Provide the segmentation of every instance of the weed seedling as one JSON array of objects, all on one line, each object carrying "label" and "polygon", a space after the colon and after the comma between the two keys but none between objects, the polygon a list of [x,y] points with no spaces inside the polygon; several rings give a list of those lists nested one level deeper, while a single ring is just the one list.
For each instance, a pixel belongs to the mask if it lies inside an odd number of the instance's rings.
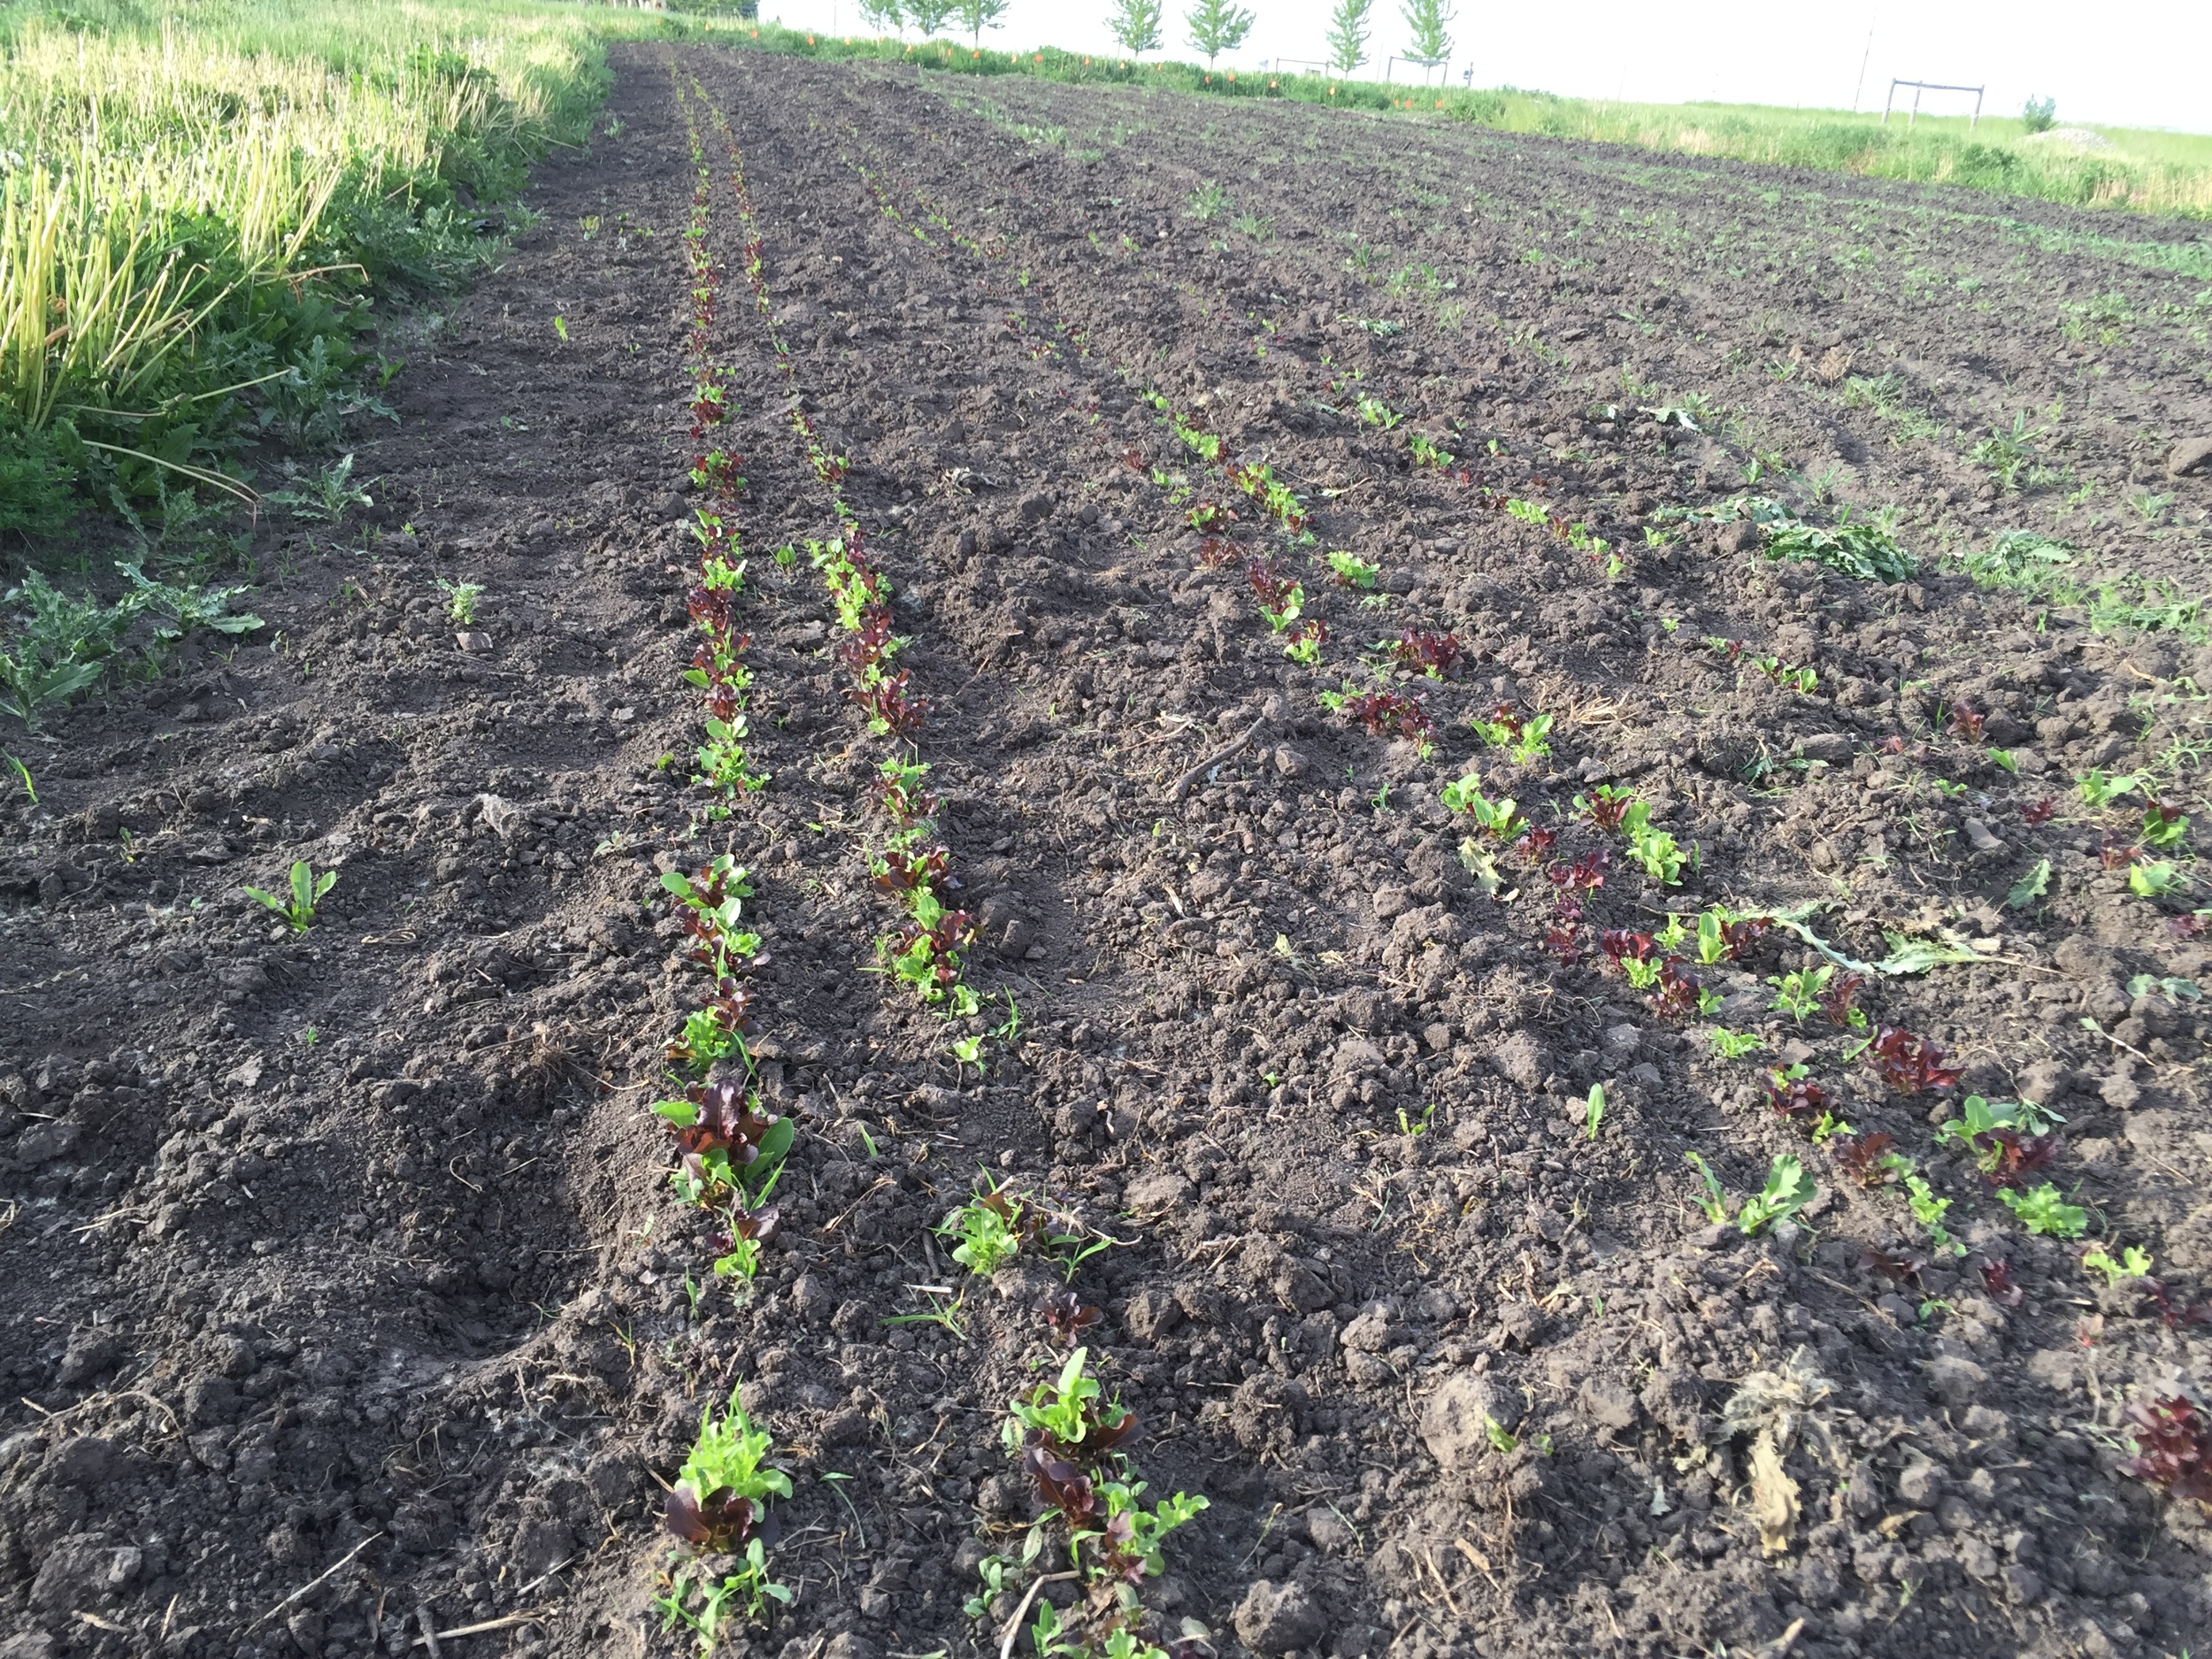
[{"label": "weed seedling", "polygon": [[1695,1200],[1709,1221],[1715,1225],[1725,1225],[1729,1219],[1724,1188],[1706,1161],[1695,1150],[1686,1150],[1685,1158],[1697,1171],[1702,1186],[1702,1194]]},{"label": "weed seedling", "polygon": [[475,621],[477,603],[486,590],[482,585],[472,582],[455,582],[443,578],[436,578],[434,584],[446,597],[448,616],[454,623],[464,627],[472,626]]},{"label": "weed seedling", "polygon": [[334,869],[316,876],[308,863],[300,860],[290,866],[288,897],[285,898],[250,886],[242,888],[245,894],[285,920],[296,933],[304,933],[313,925],[317,903],[331,891],[338,877]]}]

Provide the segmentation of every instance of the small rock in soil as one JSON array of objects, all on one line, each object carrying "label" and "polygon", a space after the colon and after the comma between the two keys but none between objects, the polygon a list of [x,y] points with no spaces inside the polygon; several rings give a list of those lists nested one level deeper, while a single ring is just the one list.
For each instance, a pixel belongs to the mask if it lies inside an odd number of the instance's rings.
[{"label": "small rock in soil", "polygon": [[1263,1580],[1252,1585],[1235,1611],[1234,1624],[1239,1639],[1256,1653],[1272,1657],[1310,1647],[1320,1640],[1327,1629],[1327,1619],[1306,1587],[1296,1583],[1279,1584]]},{"label": "small rock in soil", "polygon": [[1440,1464],[1448,1471],[1469,1466],[1488,1448],[1488,1425],[1497,1420],[1498,1395],[1487,1378],[1471,1371],[1459,1371],[1439,1382],[1422,1411],[1418,1426],[1423,1440]]}]

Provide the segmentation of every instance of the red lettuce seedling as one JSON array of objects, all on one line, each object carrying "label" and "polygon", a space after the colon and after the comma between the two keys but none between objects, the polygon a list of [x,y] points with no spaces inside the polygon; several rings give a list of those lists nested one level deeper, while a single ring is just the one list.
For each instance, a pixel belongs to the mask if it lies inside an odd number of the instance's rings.
[{"label": "red lettuce seedling", "polygon": [[1574,808],[1588,818],[1594,826],[1604,833],[1617,833],[1621,832],[1627,810],[1636,803],[1632,792],[1600,784],[1588,797],[1576,797]]},{"label": "red lettuce seedling", "polygon": [[1196,554],[1201,565],[1209,569],[1220,569],[1241,557],[1242,551],[1234,541],[1222,537],[1207,537],[1201,543]]},{"label": "red lettuce seedling", "polygon": [[1684,1018],[1701,1011],[1705,995],[1701,981],[1691,972],[1682,958],[1670,956],[1661,966],[1651,1002],[1655,1013],[1663,1018]]},{"label": "red lettuce seedling", "polygon": [[2060,803],[2057,796],[2046,797],[2022,809],[2020,815],[2024,823],[2030,827],[2039,827],[2054,817]]},{"label": "red lettuce seedling", "polygon": [[869,714],[871,728],[879,735],[910,737],[918,732],[926,720],[927,700],[908,695],[910,672],[902,669],[895,675],[881,680],[872,685],[855,687],[849,695]]},{"label": "red lettuce seedling", "polygon": [[2195,938],[2206,931],[2208,926],[2212,926],[2205,913],[2184,913],[2168,918],[2169,931],[2177,939],[2185,941]]},{"label": "red lettuce seedling", "polygon": [[1557,832],[1555,828],[1530,826],[1513,843],[1514,849],[1520,853],[1532,864],[1541,864],[1548,856],[1557,838]]},{"label": "red lettuce seedling", "polygon": [[949,873],[951,858],[949,849],[941,845],[921,849],[888,849],[871,860],[872,882],[879,890],[897,895],[924,887],[940,891],[960,885]]},{"label": "red lettuce seedling", "polygon": [[750,1030],[754,993],[733,979],[723,978],[716,983],[715,993],[702,1008],[687,1016],[681,1034],[664,1045],[664,1057],[670,1065],[703,1078],[717,1062],[734,1054],[749,1064],[742,1039]]},{"label": "red lettuce seedling", "polygon": [[1041,1445],[1030,1445],[1022,1453],[1022,1468],[1033,1479],[1043,1500],[1059,1513],[1072,1533],[1090,1530],[1098,1509],[1098,1497],[1090,1477],[1071,1461],[1056,1455]]},{"label": "red lettuce seedling", "polygon": [[1624,929],[1605,929],[1599,936],[1600,949],[1617,970],[1626,959],[1640,962],[1647,961],[1654,949],[1651,934]]},{"label": "red lettuce seedling", "polygon": [[1739,920],[1721,922],[1719,929],[1724,957],[1728,960],[1739,960],[1756,950],[1769,929],[1769,923],[1763,918],[1748,918]]},{"label": "red lettuce seedling", "polygon": [[1392,649],[1396,666],[1435,679],[1456,679],[1460,674],[1463,653],[1455,633],[1417,632],[1409,628],[1403,631]]},{"label": "red lettuce seedling", "polygon": [[1927,1265],[1927,1257],[1909,1250],[1900,1256],[1893,1256],[1870,1246],[1862,1252],[1862,1262],[1868,1271],[1898,1285],[1917,1276]]},{"label": "red lettuce seedling", "polygon": [[1951,1087],[1960,1081],[1963,1069],[1944,1066],[1944,1048],[1904,1029],[1882,1026],[1863,1052],[1865,1059],[1893,1091],[1904,1096]]},{"label": "red lettuce seedling", "polygon": [[2162,1491],[2212,1506],[2212,1439],[2204,1416],[2189,1398],[2176,1394],[2131,1406],[2124,1415],[2133,1428],[2139,1454],[2120,1464],[2124,1471]]},{"label": "red lettuce seedling", "polygon": [[[1009,1449],[1025,1448],[1024,1465],[1043,1483],[1048,1462],[1063,1461],[1095,1474],[1137,1433],[1136,1415],[1116,1402],[1106,1402],[1099,1381],[1086,1374],[1087,1349],[1079,1347],[1071,1353],[1056,1379],[1040,1384],[1027,1397],[1012,1400],[1002,1435]],[[1038,1451],[1046,1455],[1043,1459],[1032,1458]]]},{"label": "red lettuce seedling", "polygon": [[1831,1150],[1839,1166],[1863,1188],[1871,1188],[1892,1183],[1899,1171],[1887,1161],[1895,1144],[1894,1137],[1886,1133],[1876,1133],[1859,1137],[1841,1137],[1831,1143]]},{"label": "red lettuce seedling", "polygon": [[1952,735],[1968,741],[1978,743],[1983,741],[1986,719],[1985,714],[1976,710],[1962,699],[1951,703],[1947,728]]},{"label": "red lettuce seedling", "polygon": [[1420,697],[1399,691],[1379,691],[1346,699],[1342,711],[1364,726],[1371,735],[1393,733],[1411,740],[1420,740],[1430,731],[1430,718]]},{"label": "red lettuce seedling", "polygon": [[1818,993],[1817,1001],[1821,1010],[1832,1024],[1847,1029],[1863,1027],[1866,1017],[1855,1006],[1857,995],[1865,982],[1862,975],[1845,972],[1830,979]]},{"label": "red lettuce seedling", "polygon": [[1997,1128],[1977,1134],[1969,1141],[1986,1180],[1993,1188],[2012,1186],[2023,1176],[2047,1167],[2063,1145],[2063,1135],[2057,1132],[2036,1135],[2013,1128]]},{"label": "red lettuce seedling", "polygon": [[2170,1330],[2190,1325],[2212,1325],[2212,1299],[2188,1306],[2177,1306],[2168,1286],[2158,1279],[2144,1279],[2141,1283],[2159,1310],[2164,1325]]},{"label": "red lettuce seedling", "polygon": [[1768,1103],[1778,1115],[1787,1120],[1811,1124],[1817,1123],[1832,1110],[1832,1101],[1825,1091],[1808,1079],[1773,1068],[1763,1086]]},{"label": "red lettuce seedling", "polygon": [[2024,1298],[2024,1292],[2013,1279],[2008,1261],[2001,1258],[1984,1259],[1978,1266],[1985,1294],[2000,1307],[2010,1308],[2019,1306]]},{"label": "red lettuce seedling", "polygon": [[1581,960],[1583,949],[1579,935],[1575,928],[1563,923],[1549,927],[1541,941],[1544,949],[1563,964],[1571,964]]},{"label": "red lettuce seedling", "polygon": [[1555,872],[1553,878],[1556,885],[1571,886],[1586,894],[1593,893],[1604,885],[1606,872],[1609,864],[1609,850],[1600,848],[1578,858],[1571,865],[1565,866],[1563,876]]},{"label": "red lettuce seedling", "polygon": [[793,1129],[788,1120],[764,1112],[740,1083],[720,1081],[692,1086],[682,1098],[656,1102],[650,1110],[668,1122],[679,1145],[682,1165],[670,1179],[686,1201],[700,1207],[718,1207],[741,1188],[753,1194],[764,1194],[793,1143]]},{"label": "red lettuce seedling", "polygon": [[1049,1294],[1039,1306],[1041,1317],[1055,1339],[1064,1346],[1071,1348],[1076,1345],[1082,1333],[1102,1321],[1102,1315],[1098,1308],[1084,1304],[1073,1291],[1064,1289]]}]

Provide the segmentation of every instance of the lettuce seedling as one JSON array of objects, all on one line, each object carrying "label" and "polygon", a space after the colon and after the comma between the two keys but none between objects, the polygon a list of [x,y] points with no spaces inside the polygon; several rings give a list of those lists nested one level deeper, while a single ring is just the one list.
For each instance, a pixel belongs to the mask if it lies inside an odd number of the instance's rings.
[{"label": "lettuce seedling", "polygon": [[1074,1292],[1064,1288],[1048,1294],[1040,1305],[1040,1314],[1051,1335],[1063,1347],[1074,1348],[1083,1332],[1102,1322],[1103,1316],[1098,1308],[1085,1304]]},{"label": "lettuce seedling", "polygon": [[1887,1279],[1893,1285],[1901,1285],[1909,1279],[1916,1278],[1928,1264],[1928,1257],[1909,1251],[1900,1256],[1893,1256],[1878,1248],[1869,1247],[1862,1251],[1862,1263],[1870,1271]]},{"label": "lettuce seedling", "polygon": [[1763,1042],[1755,1033],[1734,1032],[1724,1027],[1714,1027],[1708,1035],[1717,1057],[1728,1060],[1741,1059],[1763,1048]]},{"label": "lettuce seedling", "polygon": [[1326,624],[1318,618],[1308,618],[1294,626],[1285,636],[1284,655],[1291,660],[1310,666],[1318,662],[1322,647],[1329,634]]},{"label": "lettuce seedling", "polygon": [[2146,861],[2134,864],[2129,870],[2127,882],[2130,892],[2137,897],[2152,898],[2161,896],[2185,884],[2185,879],[2180,876],[2176,865],[2171,861]]},{"label": "lettuce seedling", "polygon": [[1893,1092],[1908,1096],[1928,1091],[1948,1088],[1960,1081],[1963,1069],[1944,1065],[1945,1049],[1904,1029],[1882,1025],[1860,1054]]},{"label": "lettuce seedling", "polygon": [[1831,1146],[1831,1153],[1839,1167],[1863,1188],[1870,1189],[1892,1183],[1900,1172],[1892,1160],[1895,1137],[1879,1132],[1863,1136],[1841,1137]]},{"label": "lettuce seedling", "polygon": [[1380,565],[1363,560],[1348,550],[1336,550],[1327,553],[1326,561],[1339,586],[1371,591],[1376,588],[1379,575]]},{"label": "lettuce seedling", "polygon": [[1747,1236],[1755,1236],[1775,1222],[1794,1213],[1812,1200],[1817,1190],[1794,1155],[1784,1154],[1775,1158],[1762,1192],[1746,1202],[1736,1218],[1739,1230]]},{"label": "lettuce seedling", "polygon": [[758,1536],[769,1497],[790,1497],[793,1489],[787,1475],[764,1463],[773,1444],[768,1432],[756,1427],[741,1406],[735,1389],[718,1421],[711,1402],[703,1413],[700,1428],[676,1483],[666,1494],[664,1522],[672,1535],[703,1553],[727,1553],[741,1548],[748,1540]]},{"label": "lettuce seedling", "polygon": [[1388,690],[1361,694],[1349,691],[1320,693],[1319,699],[1324,705],[1359,723],[1372,735],[1394,734],[1424,743],[1432,726],[1424,701],[1414,694]]},{"label": "lettuce seedling", "polygon": [[743,1039],[750,1028],[754,993],[733,979],[725,979],[717,982],[714,997],[686,1017],[681,1033],[664,1046],[664,1057],[669,1064],[703,1080],[716,1064],[733,1055],[750,1070],[751,1061]]},{"label": "lettuce seedling", "polygon": [[1577,795],[1572,803],[1574,810],[1588,818],[1594,827],[1604,833],[1613,833],[1621,832],[1627,810],[1636,803],[1632,792],[1601,784],[1587,797]]},{"label": "lettuce seedling", "polygon": [[910,897],[911,919],[895,939],[879,941],[879,949],[887,959],[895,977],[914,987],[926,1003],[937,1004],[957,988],[963,965],[960,952],[973,941],[975,931],[967,910],[947,909],[933,890],[926,887],[913,889]]},{"label": "lettuce seedling", "polygon": [[1963,700],[1956,700],[1950,706],[1947,729],[1952,735],[1968,742],[1979,743],[1983,741],[1987,715],[1975,710]]},{"label": "lettuce seedling", "polygon": [[1024,1243],[1035,1236],[1039,1223],[1018,1196],[1009,1194],[1006,1183],[995,1183],[985,1175],[986,1189],[950,1211],[934,1231],[941,1236],[961,1240],[950,1252],[952,1259],[979,1277],[987,1277],[1018,1253]]},{"label": "lettuce seedling", "polygon": [[1486,834],[1498,841],[1510,837],[1522,823],[1516,801],[1508,797],[1493,803],[1479,792],[1479,780],[1470,776],[1446,784],[1440,794],[1442,803],[1449,811],[1468,813]]},{"label": "lettuce seedling", "polygon": [[2093,768],[2076,780],[2085,803],[2093,808],[2101,808],[2120,797],[2135,790],[2146,781],[2142,776],[2125,774],[2109,777],[2100,768]]},{"label": "lettuce seedling", "polygon": [[1652,828],[1648,822],[1650,809],[1647,803],[1640,801],[1632,803],[1623,815],[1622,827],[1632,852],[1649,877],[1666,885],[1678,885],[1681,870],[1687,859],[1671,833]]},{"label": "lettuce seedling", "polygon": [[1395,666],[1434,679],[1457,679],[1461,671],[1463,650],[1455,633],[1418,632],[1409,628],[1402,631],[1399,639],[1390,648]]},{"label": "lettuce seedling", "polygon": [[[1009,1402],[1010,1416],[1003,1431],[1003,1441],[1009,1452],[1041,1452],[1096,1475],[1137,1432],[1137,1417],[1117,1401],[1104,1401],[1101,1383],[1087,1374],[1087,1349],[1077,1347],[1053,1381],[1041,1384],[1025,1398],[1018,1397]],[[1042,1475],[1039,1469],[1031,1467],[1032,1475]]]},{"label": "lettuce seedling", "polygon": [[267,891],[249,886],[241,889],[248,895],[285,920],[296,933],[305,933],[313,924],[317,903],[334,888],[338,874],[334,869],[317,876],[306,861],[296,861],[289,869],[288,898],[280,898]]},{"label": "lettuce seedling", "polygon": [[2081,1256],[2083,1270],[2103,1272],[2109,1286],[2116,1286],[2123,1279],[2148,1279],[2154,1262],[2153,1256],[2138,1246],[2126,1246],[2117,1262],[2100,1245],[2092,1245]]},{"label": "lettuce seedling", "polygon": [[1979,1271],[1985,1294],[2000,1307],[2011,1308],[2020,1305],[2024,1298],[2024,1291],[2013,1280],[2008,1262],[2001,1258],[1990,1258],[1980,1262]]},{"label": "lettuce seedling", "polygon": [[1409,437],[1409,449],[1414,465],[1442,468],[1450,466],[1456,457],[1452,453],[1443,449],[1425,434],[1416,432]]},{"label": "lettuce seedling", "polygon": [[2047,1181],[2024,1194],[2011,1189],[2001,1189],[1996,1195],[2032,1233],[2066,1239],[2078,1238],[2086,1229],[2089,1216],[2086,1209],[2065,1203],[2056,1186]]},{"label": "lettuce seedling", "polygon": [[1824,965],[1809,970],[1796,971],[1779,976],[1770,976],[1768,982],[1778,989],[1772,1009],[1800,1021],[1820,1007],[1820,997],[1835,971],[1833,965]]},{"label": "lettuce seedling", "polygon": [[1869,1023],[1867,1015],[1855,1006],[1855,999],[1865,982],[1862,975],[1846,972],[1824,982],[1816,995],[1820,1010],[1832,1024],[1845,1029],[1863,1032]]},{"label": "lettuce seedling", "polygon": [[1929,1233],[1932,1247],[1951,1256],[1963,1256],[1967,1247],[1955,1240],[1945,1228],[1944,1220],[1952,1201],[1936,1196],[1927,1180],[1915,1171],[1910,1161],[1893,1153],[1884,1161],[1898,1171],[1912,1214]]},{"label": "lettuce seedling", "polygon": [[[769,1433],[753,1425],[733,1391],[725,1416],[718,1422],[711,1404],[703,1411],[698,1436],[664,1503],[664,1523],[669,1532],[697,1555],[735,1555],[736,1568],[713,1583],[685,1568],[672,1574],[670,1591],[653,1603],[664,1617],[665,1631],[683,1625],[699,1636],[702,1655],[712,1652],[735,1607],[749,1620],[758,1618],[770,1602],[789,1603],[793,1592],[771,1578],[765,1560],[767,1502],[771,1498],[788,1498],[793,1489],[787,1474],[764,1463],[772,1444]],[[695,1593],[703,1595],[699,1609],[689,1606]]]},{"label": "lettuce seedling", "polygon": [[685,1202],[700,1208],[720,1208],[740,1191],[756,1201],[768,1191],[793,1143],[794,1131],[789,1120],[762,1111],[757,1098],[733,1081],[694,1085],[682,1098],[657,1101],[649,1109],[671,1125],[682,1161],[670,1180]]},{"label": "lettuce seedling", "polygon": [[2179,803],[2160,796],[2152,799],[2143,816],[2140,840],[2146,847],[2162,849],[2178,844],[2185,835],[2189,821]]},{"label": "lettuce seedling", "polygon": [[1281,574],[1257,559],[1248,567],[1247,579],[1259,609],[1274,634],[1282,634],[1299,619],[1302,613],[1306,595],[1301,581]]},{"label": "lettuce seedling", "polygon": [[2134,1435],[2137,1455],[2120,1464],[2124,1471],[2164,1492],[2212,1506],[2212,1430],[2200,1409],[2185,1396],[2176,1394],[2130,1406],[2124,1414]]}]

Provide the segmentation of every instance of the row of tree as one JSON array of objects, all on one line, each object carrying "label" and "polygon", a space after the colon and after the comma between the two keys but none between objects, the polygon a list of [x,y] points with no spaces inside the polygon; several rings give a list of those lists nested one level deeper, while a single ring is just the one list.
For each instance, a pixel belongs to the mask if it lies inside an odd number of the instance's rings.
[{"label": "row of tree", "polygon": [[[857,0],[862,17],[880,32],[895,35],[911,26],[926,41],[955,24],[970,34],[979,48],[982,32],[1001,27],[1010,0]],[[1188,42],[1213,64],[1221,53],[1240,48],[1256,20],[1254,12],[1230,0],[1196,0],[1183,19]],[[1400,12],[1410,36],[1402,58],[1429,68],[1448,60],[1453,41],[1447,29],[1455,16],[1448,0],[1404,0]],[[1326,37],[1329,68],[1348,75],[1366,61],[1375,0],[1336,0]],[[1111,0],[1109,32],[1133,57],[1159,50],[1164,45],[1164,0]]]}]

